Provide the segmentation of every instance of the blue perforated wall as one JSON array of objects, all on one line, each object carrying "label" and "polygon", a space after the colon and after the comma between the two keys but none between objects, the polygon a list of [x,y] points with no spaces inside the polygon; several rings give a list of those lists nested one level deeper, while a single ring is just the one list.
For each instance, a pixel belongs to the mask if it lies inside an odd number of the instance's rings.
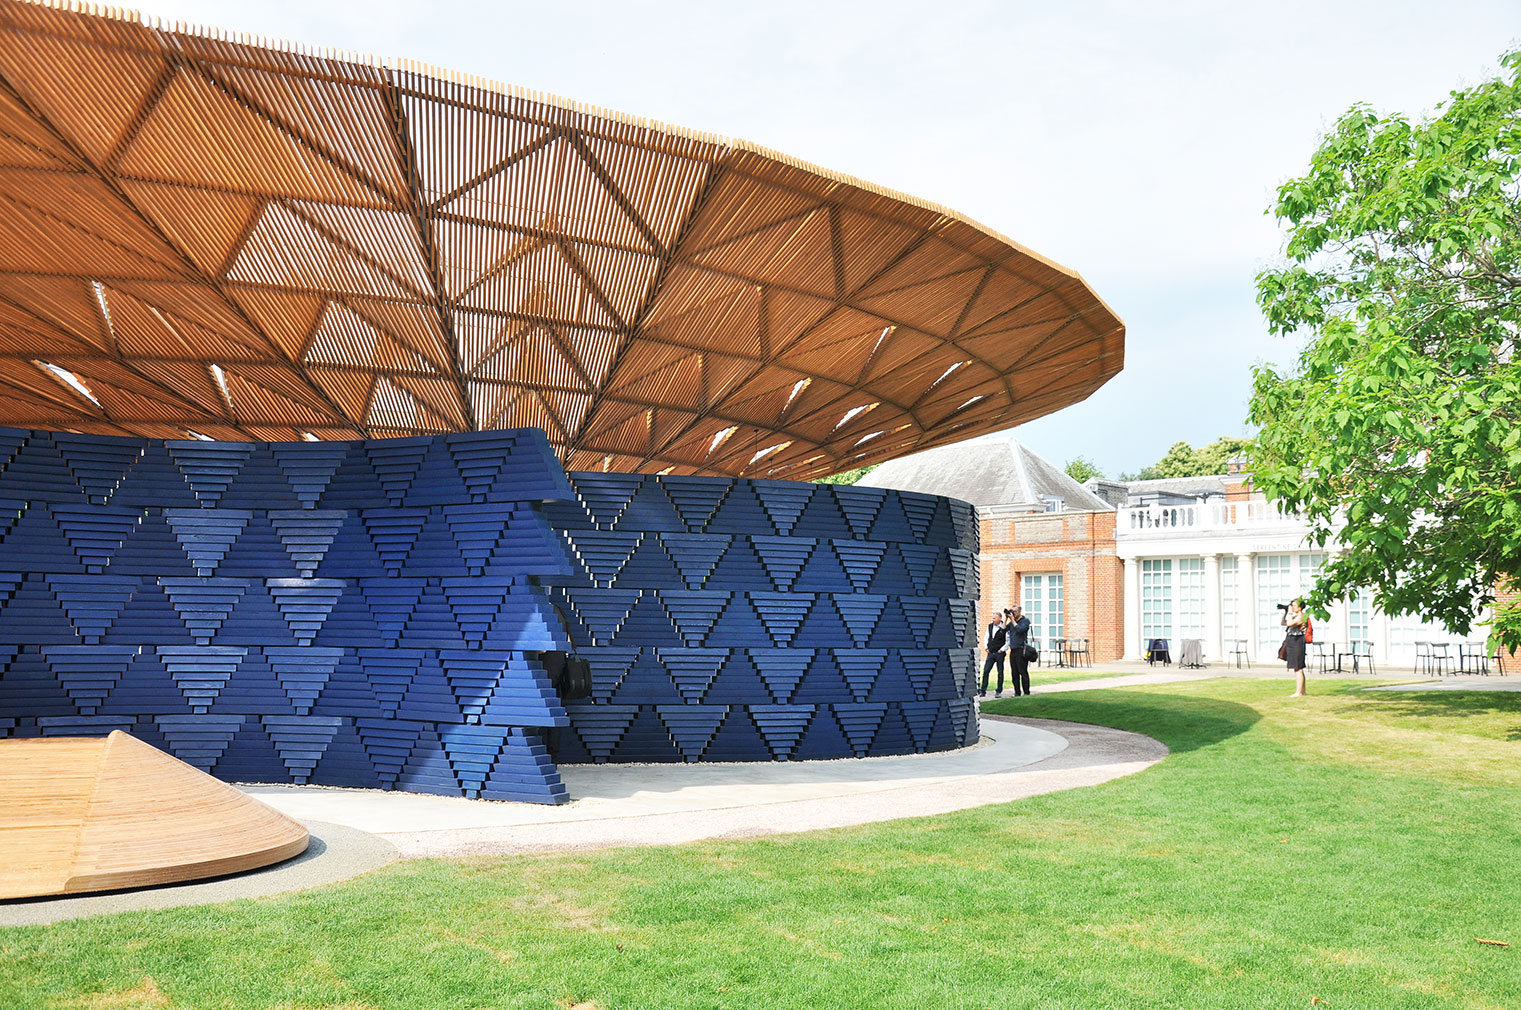
[{"label": "blue perforated wall", "polygon": [[[349,443],[223,443],[163,441],[0,430],[0,736],[102,734],[119,727],[223,779],[374,787],[554,803],[568,798],[554,761],[779,760],[940,750],[975,742],[976,520],[971,507],[948,499],[882,490],[767,481],[563,473],[541,432],[530,430]],[[539,650],[574,648],[592,660],[594,697],[561,705],[536,657]]]},{"label": "blue perforated wall", "polygon": [[808,759],[907,753],[960,747],[978,739],[973,686],[976,673],[977,524],[973,507],[947,498],[869,488],[719,478],[573,473],[576,500],[548,503],[544,510],[575,556],[576,573],[544,580],[579,652],[592,660],[594,698],[567,704],[573,732],[559,734],[558,758],[561,762]]},{"label": "blue perforated wall", "polygon": [[123,729],[224,780],[306,782],[548,802],[567,799],[541,731],[568,723],[564,710],[532,655],[565,644],[564,634],[532,576],[573,570],[538,508],[539,500],[570,495],[565,475],[539,430],[351,443],[228,443],[159,441],[0,430],[0,735],[80,735]]}]

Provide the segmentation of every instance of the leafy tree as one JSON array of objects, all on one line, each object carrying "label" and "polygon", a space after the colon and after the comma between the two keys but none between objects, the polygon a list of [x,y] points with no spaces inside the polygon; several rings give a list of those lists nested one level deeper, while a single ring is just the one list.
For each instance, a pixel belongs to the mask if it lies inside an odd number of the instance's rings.
[{"label": "leafy tree", "polygon": [[1195,449],[1186,441],[1175,442],[1158,462],[1133,475],[1121,475],[1123,480],[1142,480],[1212,475],[1226,473],[1231,459],[1245,455],[1252,444],[1250,440],[1223,436],[1207,446]]},{"label": "leafy tree", "polygon": [[[1521,311],[1521,55],[1520,51],[1503,57],[1501,76],[1450,96],[1431,118],[1418,122],[1356,106],[1341,118],[1313,156],[1308,173],[1280,187],[1275,212],[1288,229],[1287,264],[1258,275],[1258,300],[1274,333],[1309,336],[1295,368],[1283,374],[1269,365],[1256,369],[1250,416],[1262,427],[1253,462],[1257,487],[1308,517],[1318,544],[1335,535],[1349,550],[1326,565],[1312,600],[1317,609],[1357,587],[1370,587],[1385,612],[1418,614],[1466,634],[1480,605],[1494,603],[1496,586],[1521,577],[1521,365],[1516,354]],[[1491,631],[1506,646],[1521,646],[1521,605],[1501,603]]]},{"label": "leafy tree", "polygon": [[1068,476],[1081,483],[1091,479],[1104,479],[1105,475],[1094,462],[1083,456],[1079,456],[1067,462],[1064,467],[1064,471]]},{"label": "leafy tree", "polygon": [[873,464],[868,466],[847,471],[818,479],[814,482],[819,483],[842,485],[849,485],[854,484],[867,474],[874,470],[878,464]]}]

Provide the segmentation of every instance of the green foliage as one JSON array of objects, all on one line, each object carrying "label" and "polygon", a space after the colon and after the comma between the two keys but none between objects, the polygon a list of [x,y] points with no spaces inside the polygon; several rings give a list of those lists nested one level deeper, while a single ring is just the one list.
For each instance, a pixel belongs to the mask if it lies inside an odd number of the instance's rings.
[{"label": "green foliage", "polygon": [[852,485],[876,468],[878,464],[873,464],[865,467],[850,470],[829,476],[816,479],[815,483],[842,485]]},{"label": "green foliage", "polygon": [[1214,475],[1227,473],[1229,460],[1248,454],[1252,444],[1251,440],[1226,436],[1196,450],[1186,441],[1175,442],[1158,462],[1133,475],[1121,475],[1123,480],[1139,480]]},{"label": "green foliage", "polygon": [[[1315,610],[1359,587],[1372,587],[1380,607],[1390,613],[1415,613],[1466,633],[1479,606],[1493,602],[1496,582],[1521,577],[1521,367],[1515,355],[1521,312],[1521,52],[1503,57],[1501,77],[1453,94],[1431,120],[1416,122],[1355,107],[1342,117],[1311,159],[1310,172],[1281,186],[1275,211],[1288,230],[1287,265],[1258,275],[1258,300],[1274,333],[1310,335],[1295,369],[1283,375],[1268,365],[1256,370],[1250,416],[1262,427],[1253,466],[1257,487],[1310,519],[1316,543],[1336,535],[1349,551],[1328,563],[1310,602]],[[1508,646],[1521,645],[1521,607],[1498,608],[1491,633]]]},{"label": "green foliage", "polygon": [[1067,475],[1080,483],[1093,479],[1104,479],[1105,475],[1094,462],[1083,456],[1079,456],[1065,464],[1064,470]]}]

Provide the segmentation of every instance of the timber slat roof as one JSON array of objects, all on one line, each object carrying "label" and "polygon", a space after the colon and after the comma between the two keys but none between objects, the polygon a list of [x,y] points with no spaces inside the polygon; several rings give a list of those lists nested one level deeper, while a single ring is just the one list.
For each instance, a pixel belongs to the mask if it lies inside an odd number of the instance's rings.
[{"label": "timber slat roof", "polygon": [[1012,426],[1085,398],[1123,367],[1124,325],[1077,275],[948,210],[736,141],[651,123],[429,68],[271,44],[225,33],[146,23],[134,14],[0,0],[0,425],[173,438],[262,439],[386,437],[531,425],[544,428],[569,468],[810,478]]}]

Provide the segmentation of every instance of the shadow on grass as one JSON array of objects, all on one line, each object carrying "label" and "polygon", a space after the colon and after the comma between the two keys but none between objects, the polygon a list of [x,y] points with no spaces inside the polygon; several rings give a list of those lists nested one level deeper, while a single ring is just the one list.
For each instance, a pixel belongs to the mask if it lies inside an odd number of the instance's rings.
[{"label": "shadow on grass", "polygon": [[1016,703],[1005,700],[983,705],[989,714],[1058,719],[1111,727],[1143,734],[1163,742],[1174,754],[1212,746],[1245,732],[1262,717],[1254,708],[1240,703],[1203,697],[1110,689],[1102,691],[1038,696]]},{"label": "shadow on grass", "polygon": [[1504,740],[1521,741],[1521,693],[1493,691],[1373,691],[1359,692],[1360,703],[1376,705],[1381,713],[1395,717],[1432,718],[1513,717],[1516,724],[1505,731]]}]

